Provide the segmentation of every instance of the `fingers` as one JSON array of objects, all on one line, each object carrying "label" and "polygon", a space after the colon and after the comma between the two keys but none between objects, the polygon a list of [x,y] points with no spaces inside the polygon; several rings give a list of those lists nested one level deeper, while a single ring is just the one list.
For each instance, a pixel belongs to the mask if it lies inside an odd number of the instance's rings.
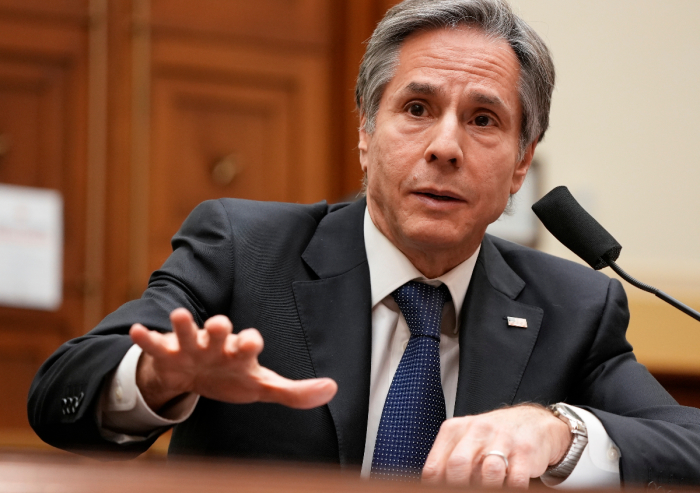
[{"label": "fingers", "polygon": [[551,430],[550,415],[535,406],[518,406],[476,416],[454,418],[444,422],[427,459],[423,472],[423,480],[430,483],[444,482],[476,487],[499,488],[506,486],[512,488],[528,488],[531,477],[540,476],[551,462],[549,458],[551,445],[559,439]]},{"label": "fingers", "polygon": [[172,345],[164,335],[156,331],[152,331],[140,324],[134,324],[130,329],[129,333],[134,343],[141,347],[143,351],[156,357],[165,357],[173,350]]},{"label": "fingers", "polygon": [[447,482],[448,484],[489,488],[501,488],[506,484],[511,487],[528,488],[529,482],[528,468],[523,476],[522,468],[514,469],[499,455],[490,452],[502,452],[507,458],[509,454],[506,444],[494,445],[487,445],[491,442],[482,442],[477,437],[465,438],[463,435],[460,441],[451,440],[450,444],[437,454],[427,460],[422,476],[424,481],[431,483]]},{"label": "fingers", "polygon": [[173,331],[176,335],[181,349],[185,351],[192,351],[196,349],[197,345],[197,336],[198,328],[194,321],[191,313],[184,308],[177,308],[170,313],[170,318]]},{"label": "fingers", "polygon": [[[422,480],[428,483],[437,483],[445,481],[447,462],[451,455],[455,447],[459,442],[463,434],[468,432],[468,417],[461,424],[456,420],[448,420],[443,422],[432,448],[427,458],[422,474]],[[470,476],[470,471],[465,475]]]},{"label": "fingers", "polygon": [[328,403],[335,395],[338,388],[336,382],[329,378],[323,378],[300,380],[293,380],[287,379],[265,368],[261,368],[262,376],[260,402],[272,402],[299,409],[311,409]]},{"label": "fingers", "polygon": [[175,338],[149,329],[138,323],[133,325],[130,330],[131,339],[148,353],[160,357],[165,357],[179,350],[189,353],[193,353],[202,350],[213,353],[222,352],[226,340],[232,333],[233,327],[229,319],[221,314],[211,318],[205,323],[204,330],[199,330],[190,312],[182,307],[172,311],[170,317]]},{"label": "fingers", "polygon": [[243,330],[227,341],[227,351],[230,355],[239,354],[246,356],[257,357],[262,352],[264,345],[263,339],[259,331],[253,328]]},{"label": "fingers", "polygon": [[228,336],[232,334],[233,326],[228,317],[221,315],[217,315],[207,320],[204,325],[204,331],[200,331],[201,338],[200,345],[207,349],[209,352],[216,353],[224,351],[225,342]]},{"label": "fingers", "polygon": [[[453,420],[452,427],[456,430],[445,430],[460,437],[449,454],[445,462],[444,479],[449,484],[481,486],[484,473],[486,473],[487,486],[494,487],[501,486],[505,477],[505,468],[500,473],[497,462],[485,461],[486,458],[493,459],[493,457],[485,455],[491,450],[490,445],[494,444],[493,429],[476,420],[468,419],[465,427],[460,420]],[[483,469],[484,465],[490,466],[488,470]],[[502,462],[502,458],[494,457]]]},{"label": "fingers", "polygon": [[237,334],[233,334],[233,325],[227,317],[220,315],[208,319],[201,331],[196,325],[190,312],[182,307],[171,312],[170,318],[174,334],[164,334],[149,330],[141,324],[134,324],[130,331],[132,339],[148,354],[168,361],[159,363],[159,367],[171,373],[168,381],[180,381],[179,374],[183,373],[192,386],[190,390],[214,399],[230,402],[252,402],[257,401],[275,403],[299,409],[308,409],[324,405],[334,397],[338,387],[332,379],[326,378],[299,380],[290,380],[258,364],[257,358],[264,346],[262,335],[255,329],[246,329]]},{"label": "fingers", "polygon": [[527,463],[520,459],[520,458],[516,456],[510,461],[508,474],[506,478],[505,486],[509,488],[528,489],[530,480],[530,470]]},{"label": "fingers", "polygon": [[500,456],[496,454],[484,456],[481,466],[478,482],[482,486],[486,488],[501,488],[503,485],[508,473],[506,466],[506,461]]}]

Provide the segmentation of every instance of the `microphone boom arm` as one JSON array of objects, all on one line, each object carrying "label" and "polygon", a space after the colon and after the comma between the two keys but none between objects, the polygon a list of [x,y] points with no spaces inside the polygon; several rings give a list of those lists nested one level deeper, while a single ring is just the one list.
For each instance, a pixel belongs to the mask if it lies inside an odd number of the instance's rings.
[{"label": "microphone boom arm", "polygon": [[697,311],[686,305],[660,290],[642,282],[634,278],[628,274],[611,259],[605,259],[608,265],[622,278],[634,286],[647,292],[651,293],[692,317],[696,320],[700,321],[700,312]]}]

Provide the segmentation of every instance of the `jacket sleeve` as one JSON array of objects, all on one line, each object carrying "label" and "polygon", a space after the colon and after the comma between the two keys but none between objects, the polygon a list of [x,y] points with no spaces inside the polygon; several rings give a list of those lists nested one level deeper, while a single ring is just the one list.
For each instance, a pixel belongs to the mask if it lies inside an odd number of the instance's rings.
[{"label": "jacket sleeve", "polygon": [[34,379],[29,392],[28,407],[29,422],[37,434],[46,442],[54,446],[75,452],[89,454],[117,452],[127,457],[135,456],[147,449],[158,436],[142,442],[119,445],[106,440],[100,435],[96,413],[102,387],[109,376],[117,367],[133,343],[128,334],[131,325],[138,322],[153,330],[170,331],[169,313],[175,308],[184,307],[192,313],[197,324],[201,326],[207,318],[220,313],[228,314],[232,295],[233,243],[229,218],[220,201],[208,201],[197,207],[190,215],[172,241],[173,252],[161,268],[151,276],[148,287],[140,299],[127,303],[108,316],[94,329],[85,335],[65,343],[42,365]]},{"label": "jacket sleeve", "polygon": [[613,279],[609,285],[607,299],[596,336],[582,370],[582,382],[572,403],[588,409],[599,418],[611,438],[621,451],[620,470],[622,483],[628,486],[665,485],[700,485],[700,410],[679,405],[636,359],[625,336],[629,318],[626,296],[620,283]]}]

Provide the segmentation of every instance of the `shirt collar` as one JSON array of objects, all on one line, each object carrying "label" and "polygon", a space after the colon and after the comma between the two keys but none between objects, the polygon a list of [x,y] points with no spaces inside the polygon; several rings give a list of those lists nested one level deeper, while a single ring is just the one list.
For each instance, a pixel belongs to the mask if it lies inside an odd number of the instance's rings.
[{"label": "shirt collar", "polygon": [[473,255],[451,270],[435,279],[427,279],[390,240],[380,232],[373,222],[366,207],[364,219],[364,239],[370,274],[372,308],[398,288],[412,279],[434,285],[443,283],[448,287],[454,304],[456,319],[459,320],[459,316],[481,246],[477,248]]}]

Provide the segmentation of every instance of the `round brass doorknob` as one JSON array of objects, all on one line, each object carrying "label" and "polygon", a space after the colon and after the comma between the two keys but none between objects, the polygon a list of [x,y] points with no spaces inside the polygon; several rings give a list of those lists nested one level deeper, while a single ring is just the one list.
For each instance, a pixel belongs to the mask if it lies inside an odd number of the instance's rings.
[{"label": "round brass doorknob", "polygon": [[220,186],[229,186],[233,181],[241,172],[242,168],[237,159],[233,154],[228,154],[213,165],[211,172],[211,178],[214,183]]}]

